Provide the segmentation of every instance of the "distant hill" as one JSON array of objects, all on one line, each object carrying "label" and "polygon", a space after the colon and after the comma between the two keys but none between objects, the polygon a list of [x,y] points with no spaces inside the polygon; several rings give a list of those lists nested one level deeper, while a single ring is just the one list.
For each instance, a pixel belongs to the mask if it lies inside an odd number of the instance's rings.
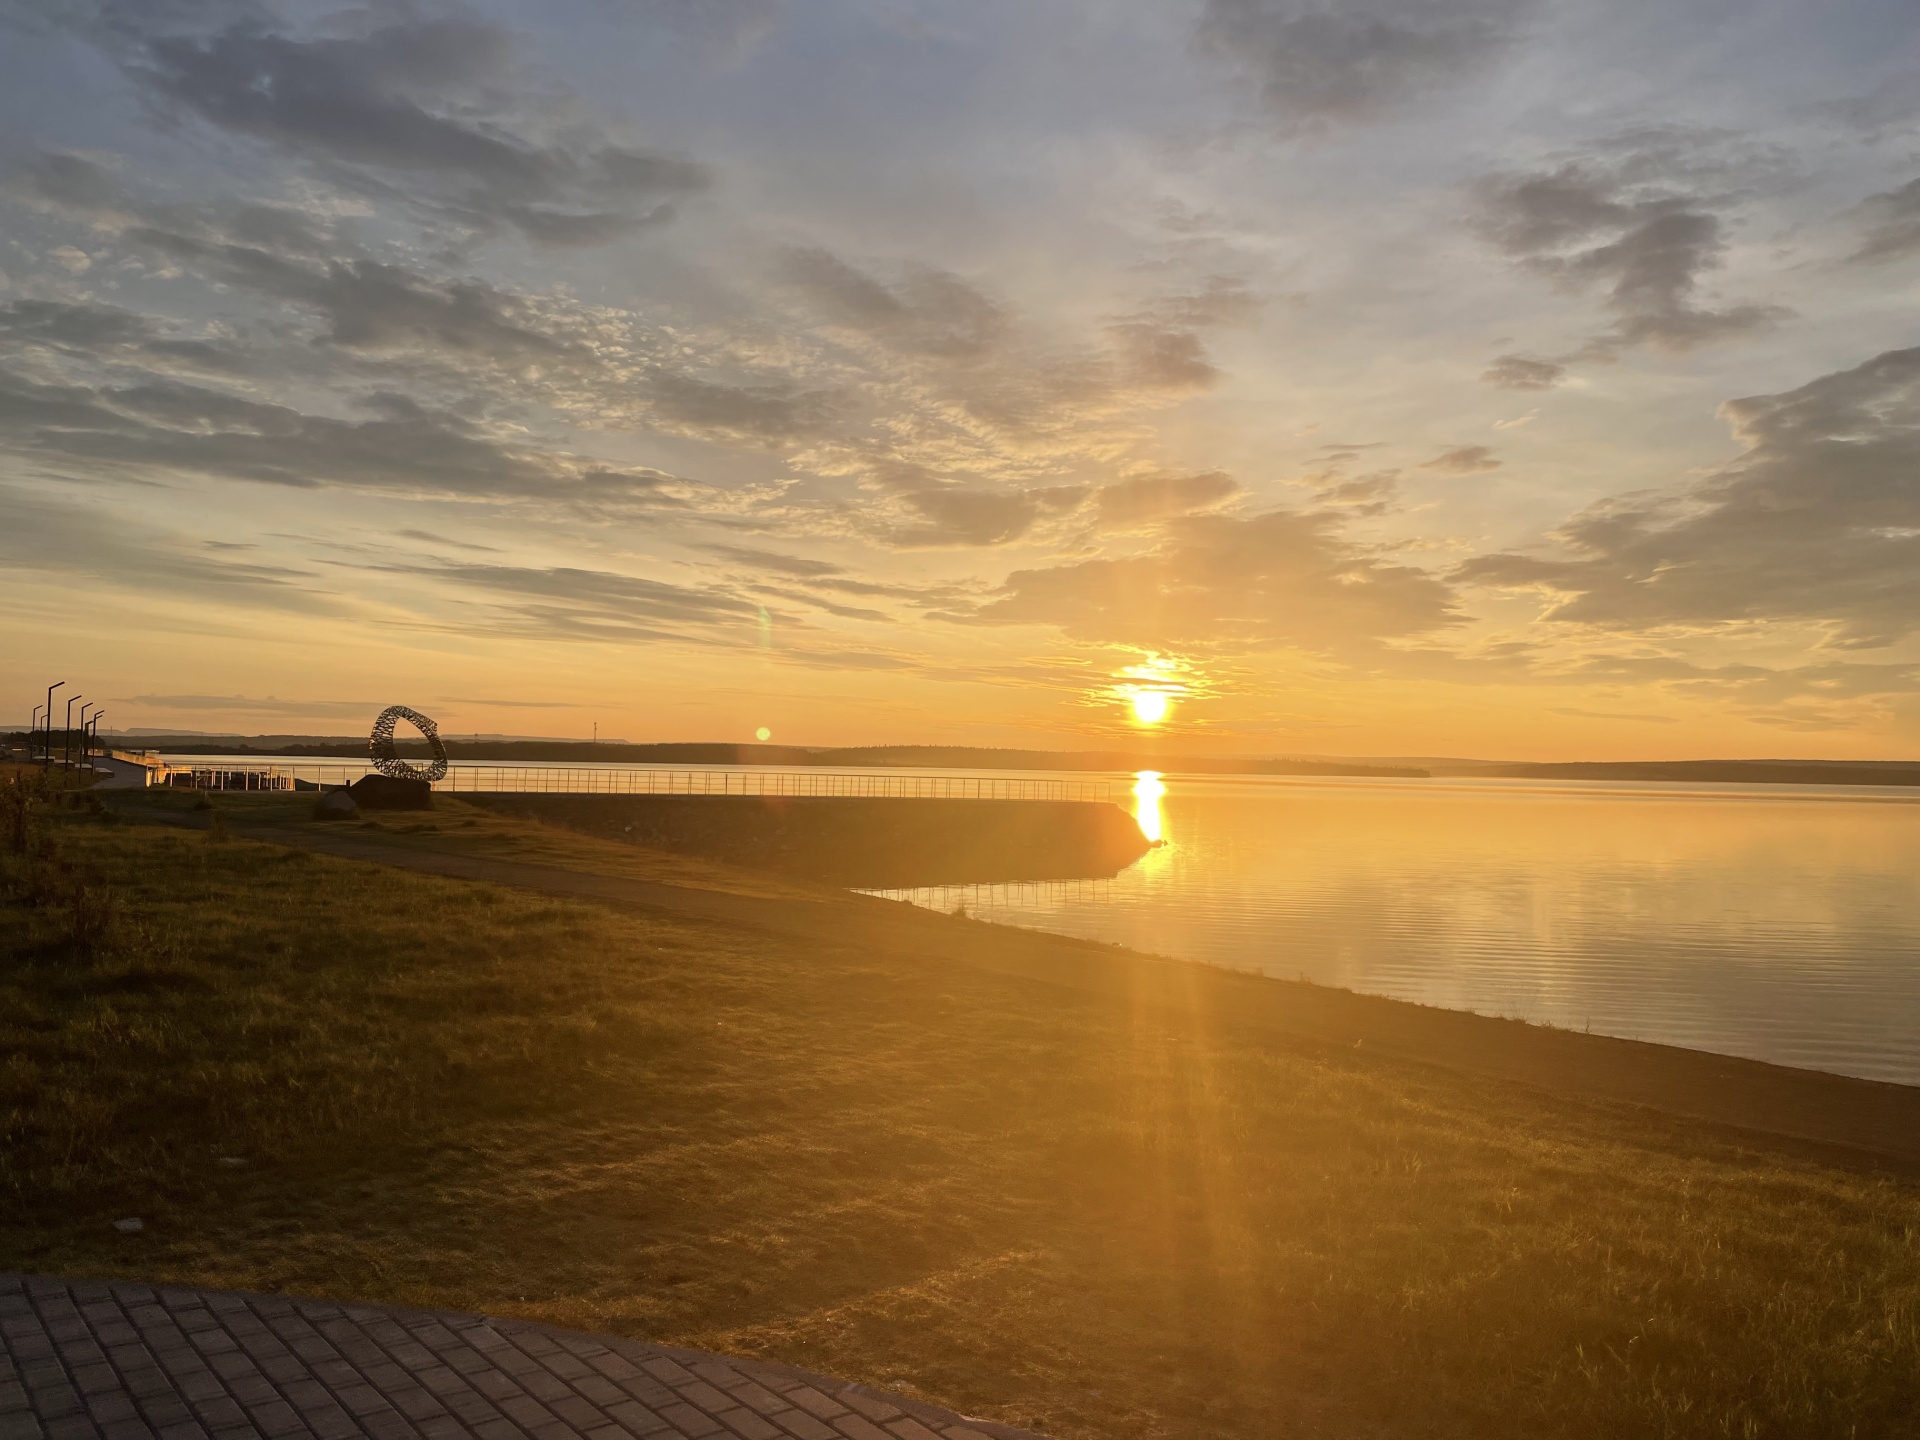
[{"label": "distant hill", "polygon": [[1618,781],[1822,785],[1920,786],[1920,762],[1841,762],[1790,760],[1705,760],[1666,762],[1577,762],[1546,764],[1499,764],[1476,773],[1508,778]]}]

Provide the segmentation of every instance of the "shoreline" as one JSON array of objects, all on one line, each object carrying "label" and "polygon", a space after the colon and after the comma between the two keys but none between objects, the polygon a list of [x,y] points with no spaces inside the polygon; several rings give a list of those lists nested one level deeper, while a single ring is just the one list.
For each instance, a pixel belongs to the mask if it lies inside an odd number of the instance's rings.
[{"label": "shoreline", "polygon": [[[792,938],[881,946],[1084,992],[1118,991],[1197,1024],[1263,1043],[1318,1051],[1357,1050],[1387,1062],[1431,1067],[1546,1091],[1566,1099],[1630,1106],[1729,1130],[1815,1159],[1920,1177],[1920,1088],[1650,1042],[1577,1032],[1127,949],[1123,946],[934,912],[908,903],[824,888],[816,900],[742,894],[385,842],[354,831],[234,824],[236,835],[456,879],[488,882],[766,930]],[[180,813],[168,819],[200,829],[202,818]]]}]

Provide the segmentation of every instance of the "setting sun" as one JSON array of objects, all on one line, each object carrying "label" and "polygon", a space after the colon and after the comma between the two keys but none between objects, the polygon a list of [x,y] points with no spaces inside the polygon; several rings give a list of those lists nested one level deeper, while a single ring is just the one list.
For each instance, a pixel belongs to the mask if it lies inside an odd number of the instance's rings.
[{"label": "setting sun", "polygon": [[1158,690],[1135,690],[1131,696],[1131,704],[1134,717],[1138,723],[1151,726],[1163,722],[1169,713],[1171,698],[1167,692]]}]

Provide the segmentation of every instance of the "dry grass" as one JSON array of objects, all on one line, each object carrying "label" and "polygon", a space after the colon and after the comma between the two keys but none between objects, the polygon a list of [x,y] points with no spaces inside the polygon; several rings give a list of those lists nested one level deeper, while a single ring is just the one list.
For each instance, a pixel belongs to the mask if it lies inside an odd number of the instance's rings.
[{"label": "dry grass", "polygon": [[[403,847],[466,855],[484,859],[504,858],[602,875],[771,898],[816,899],[838,893],[806,882],[722,863],[587,835],[562,826],[509,817],[452,795],[436,795],[431,812],[366,811],[356,821],[332,823]],[[283,792],[275,794],[221,795],[219,805],[252,827],[307,826],[317,797],[312,792]],[[140,811],[190,810],[201,797],[188,792],[156,790],[122,800]]]},{"label": "dry grass", "polygon": [[[1065,1436],[1883,1436],[1920,1428],[1920,1192],[1897,1183],[1738,1150],[1686,1125],[1371,1059],[1257,1047],[1173,1017],[1118,983],[1106,994],[898,954],[862,953],[326,859],[262,844],[124,825],[76,809],[38,817],[27,855],[12,855],[0,919],[0,1265],[473,1308],[782,1358]],[[108,881],[110,933],[79,954],[68,895]],[[120,1236],[109,1222],[135,1213],[147,1230]]]}]

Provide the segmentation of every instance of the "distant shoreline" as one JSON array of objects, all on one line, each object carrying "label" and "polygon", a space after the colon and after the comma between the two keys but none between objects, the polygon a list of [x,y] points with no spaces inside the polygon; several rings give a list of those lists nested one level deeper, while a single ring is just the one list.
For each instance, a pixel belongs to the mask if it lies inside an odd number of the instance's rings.
[{"label": "distant shoreline", "polygon": [[[1539,763],[1440,757],[1192,757],[1143,750],[1063,751],[947,746],[809,747],[695,742],[642,744],[531,739],[444,739],[452,760],[561,764],[735,765],[1115,772],[1154,770],[1171,775],[1240,775],[1411,778],[1453,777],[1721,784],[1920,786],[1920,762],[1765,759]],[[367,742],[356,737],[143,735],[120,742],[185,755],[243,755],[363,759]],[[401,754],[428,754],[424,744],[399,744]]]}]

